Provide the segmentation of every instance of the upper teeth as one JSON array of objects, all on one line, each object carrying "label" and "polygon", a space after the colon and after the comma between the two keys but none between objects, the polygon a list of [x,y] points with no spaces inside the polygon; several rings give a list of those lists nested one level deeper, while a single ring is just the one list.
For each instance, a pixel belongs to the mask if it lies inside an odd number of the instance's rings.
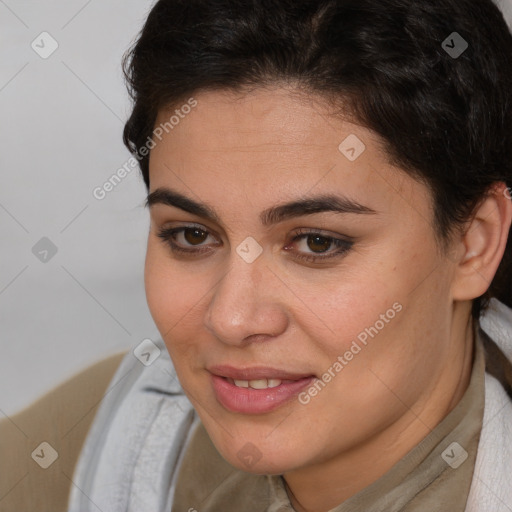
[{"label": "upper teeth", "polygon": [[245,380],[238,380],[234,379],[234,384],[239,387],[243,387],[247,388],[250,387],[254,389],[263,389],[276,387],[280,385],[282,381],[279,379],[269,379]]}]

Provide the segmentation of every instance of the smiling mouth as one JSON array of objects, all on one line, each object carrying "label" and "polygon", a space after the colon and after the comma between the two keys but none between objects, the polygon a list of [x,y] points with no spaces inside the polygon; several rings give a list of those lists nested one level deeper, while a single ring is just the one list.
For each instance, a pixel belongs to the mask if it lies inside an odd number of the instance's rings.
[{"label": "smiling mouth", "polygon": [[282,384],[288,384],[296,381],[291,380],[273,379],[263,379],[243,380],[228,378],[225,379],[236,386],[240,388],[249,388],[257,390],[272,388],[274,388]]},{"label": "smiling mouth", "polygon": [[223,367],[222,371],[218,367],[210,369],[212,389],[218,402],[222,407],[230,412],[253,415],[269,413],[287,403],[292,402],[295,397],[316,379],[315,375],[307,374],[300,375],[268,368],[235,369],[231,367]]}]

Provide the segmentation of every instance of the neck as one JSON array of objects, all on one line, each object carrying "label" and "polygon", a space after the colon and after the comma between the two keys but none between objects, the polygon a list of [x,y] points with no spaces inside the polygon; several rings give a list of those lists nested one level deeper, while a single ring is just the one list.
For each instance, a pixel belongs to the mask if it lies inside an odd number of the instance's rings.
[{"label": "neck", "polygon": [[474,336],[472,319],[463,311],[454,312],[454,318],[448,342],[453,349],[448,352],[447,362],[440,377],[432,385],[396,422],[363,443],[326,461],[284,474],[284,478],[291,504],[296,512],[326,512],[342,503],[381,477],[418,444],[449,414],[462,398],[469,384],[472,369]]}]

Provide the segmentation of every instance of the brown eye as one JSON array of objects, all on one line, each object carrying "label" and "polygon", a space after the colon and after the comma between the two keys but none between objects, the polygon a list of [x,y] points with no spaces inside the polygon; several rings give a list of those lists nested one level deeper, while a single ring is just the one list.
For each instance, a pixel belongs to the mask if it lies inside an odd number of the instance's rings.
[{"label": "brown eye", "polygon": [[330,249],[332,244],[332,239],[316,235],[310,235],[307,239],[307,244],[308,248],[315,252],[324,252]]},{"label": "brown eye", "polygon": [[348,253],[355,242],[348,237],[339,238],[330,236],[326,236],[322,233],[302,228],[297,232],[292,240],[292,243],[284,248],[289,253],[294,245],[295,249],[292,253],[295,259],[311,263],[317,263],[326,262],[330,259],[341,258]]},{"label": "brown eye", "polygon": [[196,228],[187,228],[183,230],[183,235],[186,241],[191,245],[200,244],[204,242],[208,235],[208,233],[200,229]]},{"label": "brown eye", "polygon": [[[215,239],[215,237],[208,231],[199,227],[191,226],[189,227],[163,228],[158,231],[157,236],[163,240],[170,248],[173,253],[180,254],[198,255],[208,252],[212,250],[211,244],[207,244],[209,238]],[[215,243],[212,245],[220,245]]]},{"label": "brown eye", "polygon": [[[163,228],[158,231],[157,236],[163,240],[165,244],[169,246],[172,252],[181,257],[191,257],[209,255],[214,251],[213,247],[223,246],[222,242],[215,241],[215,236],[206,230],[196,226],[184,227]],[[303,230],[294,237],[292,241],[298,250],[294,251],[294,258],[311,263],[315,263],[337,257],[341,257],[351,249],[354,243],[352,240],[332,237],[315,232]],[[291,250],[292,244],[284,248],[287,252]],[[206,244],[210,236],[214,243]]]}]

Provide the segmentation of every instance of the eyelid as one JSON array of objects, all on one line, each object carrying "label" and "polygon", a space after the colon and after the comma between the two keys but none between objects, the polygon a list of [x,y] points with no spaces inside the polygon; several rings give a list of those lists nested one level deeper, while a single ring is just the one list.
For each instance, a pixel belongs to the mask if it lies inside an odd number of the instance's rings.
[{"label": "eyelid", "polygon": [[342,241],[346,241],[347,243],[355,241],[352,237],[317,228],[298,228],[293,231],[292,237],[296,237],[304,235],[315,235],[330,239],[338,239]]},{"label": "eyelid", "polygon": [[[330,247],[328,252],[322,253],[305,253],[297,250],[294,255],[296,259],[312,263],[320,264],[328,261],[342,258],[347,252],[351,250],[354,244],[354,240],[352,238],[338,234],[326,234],[326,232],[322,230],[314,228],[299,228],[292,237],[292,243],[298,240],[305,239],[309,236],[317,236],[331,241],[332,246]],[[289,245],[288,243],[285,250]]]},{"label": "eyelid", "polygon": [[[285,246],[284,250],[288,250],[290,244],[310,236],[318,236],[330,240],[337,249],[333,250],[329,250],[325,253],[305,253],[298,251],[295,252],[295,258],[311,262],[316,262],[320,263],[323,260],[328,260],[343,256],[343,254],[351,249],[354,241],[351,237],[345,236],[339,234],[327,233],[323,230],[315,228],[297,228],[292,234]],[[191,255],[200,255],[211,251],[211,244],[208,246],[199,245],[195,246],[182,247],[174,242],[171,242],[172,236],[188,229],[198,229],[204,232],[209,236],[216,236],[209,228],[199,224],[190,224],[173,227],[166,227],[160,228],[157,234],[171,249],[172,252]],[[215,246],[222,245],[222,242]]]},{"label": "eyelid", "polygon": [[[216,234],[204,226],[199,224],[189,224],[191,225],[186,225],[171,227],[163,227],[158,229],[157,233],[157,237],[161,238],[163,242],[170,246],[171,251],[192,254],[197,254],[201,252],[208,252],[212,249],[206,249],[206,246],[201,245],[193,246],[189,246],[189,248],[184,248],[173,242],[171,240],[173,236],[188,229],[197,229],[206,233],[207,235],[216,237]],[[222,245],[217,243],[215,246]],[[211,245],[207,247],[211,247]]]}]

